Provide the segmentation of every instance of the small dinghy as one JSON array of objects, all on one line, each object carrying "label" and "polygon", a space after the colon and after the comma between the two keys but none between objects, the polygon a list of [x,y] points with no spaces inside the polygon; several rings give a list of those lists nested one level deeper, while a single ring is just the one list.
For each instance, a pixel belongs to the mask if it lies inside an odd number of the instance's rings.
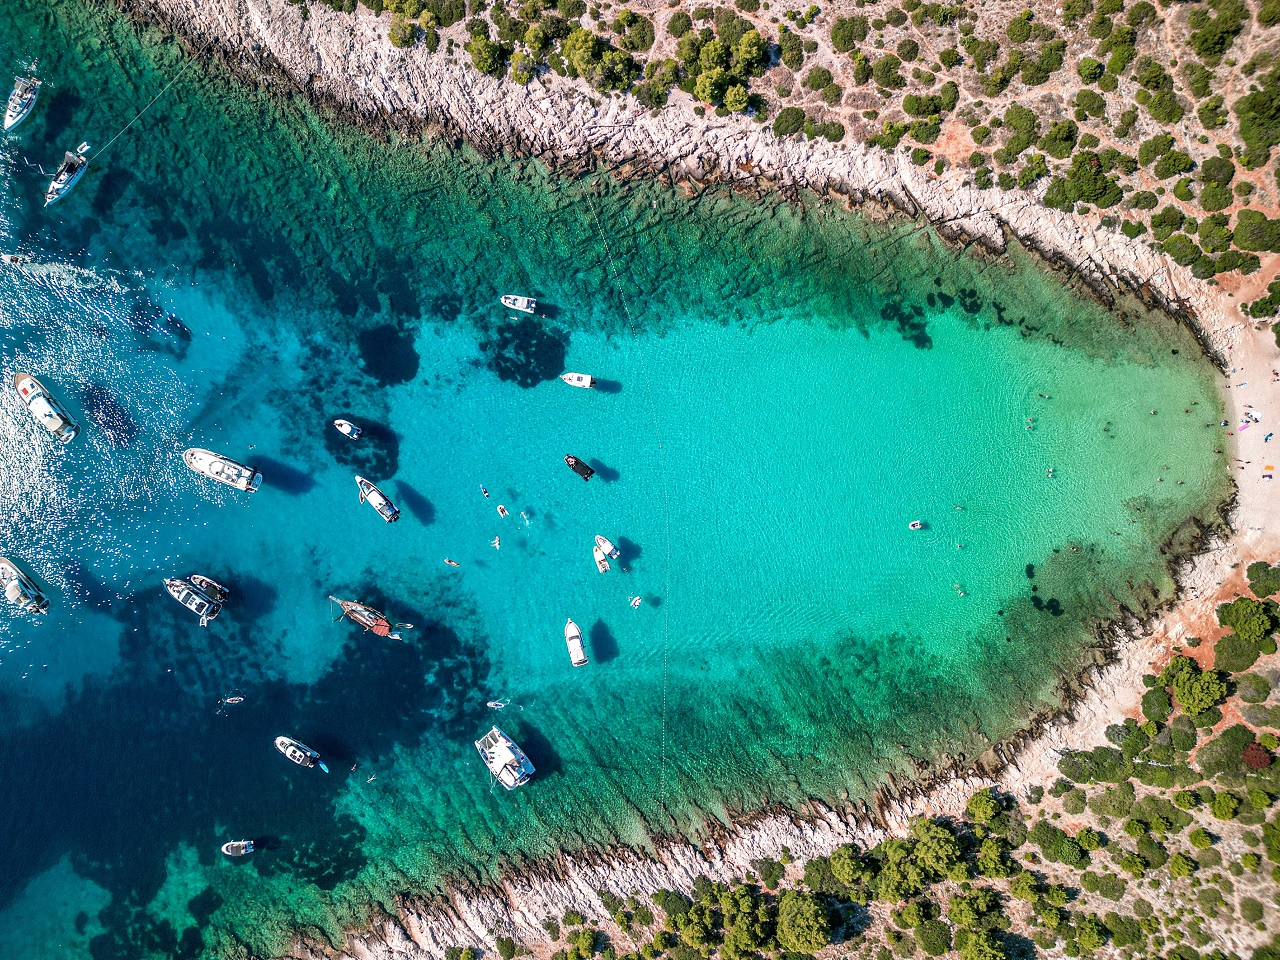
[{"label": "small dinghy", "polygon": [[575,668],[589,664],[584,649],[582,635],[580,628],[572,619],[568,619],[564,630],[565,638],[572,664]]},{"label": "small dinghy", "polygon": [[34,77],[15,77],[14,87],[8,98],[3,125],[4,132],[8,132],[26,118],[33,108],[39,93],[41,82]]},{"label": "small dinghy", "polygon": [[252,853],[256,850],[252,840],[245,840],[229,841],[221,846],[221,852],[227,856],[232,857],[241,857]]},{"label": "small dinghy", "polygon": [[286,757],[294,763],[306,768],[319,767],[324,773],[329,773],[329,769],[320,759],[319,753],[297,740],[284,736],[278,736],[274,742],[277,749]]},{"label": "small dinghy", "polygon": [[59,442],[68,443],[78,435],[79,427],[63,405],[55,398],[39,380],[27,373],[17,371],[13,378],[13,386],[31,414]]},{"label": "small dinghy", "polygon": [[606,557],[604,552],[597,544],[592,547],[593,557],[599,572],[603,574],[610,570],[610,565]]},{"label": "small dinghy", "polygon": [[356,475],[355,480],[360,494],[359,498],[362,503],[367,501],[384,520],[385,522],[390,523],[397,521],[400,516],[400,511],[390,499],[378,487],[368,480]]},{"label": "small dinghy", "polygon": [[515,742],[495,725],[479,740],[475,741],[475,745],[490,774],[508,790],[512,790],[527,783],[535,772],[533,765]]},{"label": "small dinghy", "polygon": [[63,160],[45,193],[45,206],[50,205],[65,196],[74,186],[87,170],[89,159],[86,155],[90,148],[88,142],[82,142],[74,153],[66,152]]},{"label": "small dinghy", "polygon": [[183,606],[199,617],[199,623],[202,628],[218,616],[228,595],[227,589],[210,578],[196,574],[186,579],[180,578],[166,578],[164,582],[168,593]]},{"label": "small dinghy", "polygon": [[564,458],[566,464],[579,476],[585,481],[589,481],[595,472],[587,463],[571,455],[566,455]]},{"label": "small dinghy", "polygon": [[610,559],[616,560],[620,557],[620,552],[616,546],[608,539],[600,535],[595,535],[595,543],[604,554]]},{"label": "small dinghy", "polygon": [[594,377],[584,374],[573,372],[566,372],[559,377],[562,381],[571,386],[586,389],[594,388],[596,382]]},{"label": "small dinghy", "polygon": [[370,606],[356,601],[344,600],[329,595],[329,600],[339,605],[342,613],[334,622],[345,617],[379,636],[397,640],[402,639],[401,635],[392,629],[412,629],[413,625],[409,623],[391,623],[385,615]]},{"label": "small dinghy", "polygon": [[347,420],[338,418],[333,421],[333,426],[342,434],[352,440],[358,439],[362,433],[361,428],[355,424]]},{"label": "small dinghy", "polygon": [[6,600],[21,612],[38,615],[47,613],[49,604],[38,585],[12,561],[4,557],[0,557],[0,583]]},{"label": "small dinghy", "polygon": [[499,299],[503,305],[511,309],[531,314],[535,314],[537,307],[537,302],[535,298],[513,295],[504,295]]},{"label": "small dinghy", "polygon": [[923,523],[918,520],[914,520],[909,523],[909,529],[915,531],[923,529]]},{"label": "small dinghy", "polygon": [[184,462],[192,471],[244,492],[255,492],[261,483],[262,475],[257,469],[240,463],[226,456],[201,448],[188,448],[183,455]]}]

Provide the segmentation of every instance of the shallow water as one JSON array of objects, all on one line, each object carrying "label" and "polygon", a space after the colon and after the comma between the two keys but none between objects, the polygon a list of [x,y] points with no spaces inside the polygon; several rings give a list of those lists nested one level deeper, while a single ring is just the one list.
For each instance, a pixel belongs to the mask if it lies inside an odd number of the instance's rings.
[{"label": "shallow water", "polygon": [[[1210,516],[1225,490],[1213,372],[1175,324],[1082,302],[1016,255],[1000,265],[955,253],[917,224],[876,225],[812,200],[798,206],[554,176],[534,164],[488,161],[429,142],[384,143],[333,126],[299,101],[240,90],[216,69],[197,65],[95,163],[72,196],[43,210],[37,172],[82,139],[103,144],[187,62],[172,44],[73,2],[54,10],[23,0],[0,12],[0,60],[13,66],[38,55],[47,84],[36,111],[5,145],[0,241],[29,260],[0,274],[4,376],[23,368],[45,378],[85,425],[77,442],[55,450],[8,391],[0,402],[0,539],[48,588],[54,609],[40,625],[4,614],[0,634],[5,875],[0,879],[0,954],[103,958],[276,952],[299,925],[333,936],[369,904],[566,847],[686,832],[772,802],[867,797],[888,771],[910,772],[913,757],[975,752],[1051,700],[1057,679],[1075,667],[1098,619],[1169,594],[1161,547],[1189,518]],[[527,749],[540,775],[513,795],[492,789],[471,743],[496,720]],[[182,467],[180,450],[194,443],[258,464],[267,479],[255,496],[213,487]],[[204,631],[161,590],[163,576],[209,572],[233,590],[226,612]],[[360,598],[415,626],[399,644],[333,621],[328,595]],[[355,472],[379,482],[404,511],[389,527],[356,500]],[[334,773],[293,769],[270,745],[283,732],[323,752]],[[512,320],[494,300],[502,292],[536,293],[552,316]],[[568,616],[586,632],[590,666],[572,669],[561,632]],[[624,556],[603,576],[590,560],[593,535],[613,537]],[[262,853],[233,863],[216,847],[240,835],[261,839]],[[599,472],[585,485],[563,465],[566,452],[590,460]],[[602,378],[591,393],[558,382],[566,368]],[[327,425],[345,415],[367,428],[354,444]]]}]

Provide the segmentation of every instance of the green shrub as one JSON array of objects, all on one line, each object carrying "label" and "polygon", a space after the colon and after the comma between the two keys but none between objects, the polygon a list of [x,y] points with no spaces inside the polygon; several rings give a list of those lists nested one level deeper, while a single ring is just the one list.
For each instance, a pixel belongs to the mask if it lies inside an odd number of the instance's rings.
[{"label": "green shrub", "polygon": [[797,107],[785,107],[779,111],[774,120],[773,127],[774,134],[779,137],[790,136],[800,131],[803,127],[805,119],[804,111]]},{"label": "green shrub", "polygon": [[938,920],[926,920],[914,929],[915,938],[919,945],[928,956],[936,957],[944,955],[952,949],[952,939],[950,929],[948,925]]},{"label": "green shrub", "polygon": [[1191,876],[1194,872],[1197,866],[1194,860],[1182,853],[1177,853],[1171,857],[1168,865],[1170,874],[1173,878],[1185,878]]},{"label": "green shrub", "polygon": [[1217,13],[1212,17],[1192,18],[1192,26],[1197,28],[1192,31],[1189,38],[1190,44],[1200,58],[1211,63],[1216,63],[1227,51],[1243,28],[1249,14],[1248,7],[1239,0],[1210,0],[1209,6]]},{"label": "green shrub", "polygon": [[801,953],[815,953],[830,943],[830,928],[825,909],[814,895],[800,891],[788,890],[781,895],[778,904],[777,935],[778,942],[786,949]]},{"label": "green shrub", "polygon": [[914,39],[908,38],[904,38],[896,45],[896,51],[902,62],[910,63],[915,61],[919,54],[919,44]]},{"label": "green shrub", "polygon": [[[1172,703],[1166,689],[1160,685],[1147,691],[1142,698],[1142,713],[1148,720],[1158,723],[1163,723],[1167,721],[1172,712]],[[1132,205],[1138,209],[1153,209],[1157,202],[1154,194],[1147,191],[1142,191],[1131,198]],[[1144,192],[1148,197],[1143,197]]]},{"label": "green shrub", "polygon": [[834,49],[839,52],[848,52],[854,49],[855,45],[866,40],[868,33],[868,22],[866,16],[838,17],[832,27],[831,36]]},{"label": "green shrub", "polygon": [[778,44],[782,62],[791,70],[798,71],[803,64],[804,60],[803,42],[800,37],[788,30],[784,25],[779,31]]},{"label": "green shrub", "polygon": [[1270,685],[1265,677],[1255,674],[1243,674],[1235,678],[1237,694],[1241,700],[1247,703],[1262,703],[1267,699],[1270,693]]},{"label": "green shrub", "polygon": [[692,21],[688,13],[682,10],[677,10],[668,21],[667,26],[668,33],[675,38],[679,39],[685,36],[692,28]]},{"label": "green shrub", "polygon": [[1052,123],[1046,135],[1039,141],[1039,147],[1052,157],[1059,160],[1066,159],[1074,149],[1077,141],[1079,131],[1077,126],[1072,120],[1063,120]]},{"label": "green shrub", "polygon": [[1235,817],[1240,807],[1240,801],[1234,794],[1223,792],[1216,795],[1210,806],[1210,810],[1216,819],[1227,821]]},{"label": "green shrub", "polygon": [[1091,57],[1083,57],[1077,65],[1077,72],[1083,82],[1089,84],[1096,83],[1103,75],[1105,68],[1104,64],[1100,61]]},{"label": "green shrub", "polygon": [[1180,151],[1171,150],[1159,158],[1153,172],[1158,179],[1166,179],[1186,172],[1194,168],[1194,163],[1188,155]]}]

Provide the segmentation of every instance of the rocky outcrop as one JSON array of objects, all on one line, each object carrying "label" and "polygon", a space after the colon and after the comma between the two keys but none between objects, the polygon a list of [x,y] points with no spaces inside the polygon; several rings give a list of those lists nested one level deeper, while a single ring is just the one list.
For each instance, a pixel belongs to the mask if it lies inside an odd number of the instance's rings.
[{"label": "rocky outcrop", "polygon": [[874,202],[927,218],[949,238],[1003,251],[1007,232],[1051,261],[1061,264],[1102,293],[1115,286],[1130,288],[1149,301],[1195,319],[1208,345],[1227,326],[1212,289],[1146,246],[1092,220],[1047,208],[1029,193],[965,187],[963,170],[934,176],[913,165],[904,149],[892,154],[859,143],[775,138],[770,128],[740,115],[697,117],[692,99],[676,89],[667,108],[648,112],[632,99],[597,94],[581,82],[546,73],[527,86],[478,74],[459,48],[447,54],[444,38],[436,54],[420,46],[397,50],[387,39],[390,15],[375,16],[362,6],[355,14],[338,14],[319,4],[309,5],[306,19],[288,0],[117,0],[136,16],[160,22],[187,38],[202,53],[220,52],[233,67],[253,75],[282,76],[314,99],[332,104],[360,121],[408,129],[430,126],[463,138],[488,153],[507,149],[559,163],[596,159],[632,172],[680,180],[729,182],[745,189],[836,192],[857,203]]}]

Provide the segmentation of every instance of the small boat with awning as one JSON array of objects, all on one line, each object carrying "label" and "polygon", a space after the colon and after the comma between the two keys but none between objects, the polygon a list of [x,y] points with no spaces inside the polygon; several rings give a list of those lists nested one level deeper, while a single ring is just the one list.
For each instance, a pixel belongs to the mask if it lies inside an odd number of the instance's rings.
[{"label": "small boat with awning", "polygon": [[49,602],[35,581],[23,571],[12,561],[5,557],[0,557],[0,586],[3,590],[5,600],[21,612],[38,615],[48,613]]},{"label": "small boat with awning", "polygon": [[244,839],[246,840],[228,841],[221,846],[221,852],[230,857],[241,857],[252,853],[256,850],[252,839]]},{"label": "small boat with awning", "polygon": [[357,475],[355,481],[359,490],[359,498],[361,503],[368,502],[387,523],[392,523],[398,520],[400,516],[400,511],[392,501],[375,485],[370,481]]},{"label": "small boat with awning", "polygon": [[187,578],[166,578],[164,582],[168,593],[183,606],[199,617],[200,626],[207,626],[210,621],[218,616],[229,593],[226,588],[210,578],[199,574],[194,574]]},{"label": "small boat with awning", "polygon": [[574,387],[586,389],[591,389],[595,387],[595,378],[589,375],[575,372],[567,372],[560,375],[560,379],[565,383]]},{"label": "small boat with awning", "polygon": [[413,625],[409,623],[393,623],[383,614],[371,606],[352,600],[342,600],[331,595],[328,599],[338,605],[342,613],[337,619],[347,618],[378,636],[387,637],[391,639],[402,639],[400,633],[394,631],[401,629],[412,629]]},{"label": "small boat with awning", "polygon": [[537,305],[537,300],[531,297],[515,295],[503,295],[500,299],[501,303],[510,309],[531,314],[536,313]]},{"label": "small boat with awning", "polygon": [[535,772],[534,766],[515,742],[495,725],[479,740],[475,741],[475,745],[490,774],[508,790],[512,790],[527,783]]}]

